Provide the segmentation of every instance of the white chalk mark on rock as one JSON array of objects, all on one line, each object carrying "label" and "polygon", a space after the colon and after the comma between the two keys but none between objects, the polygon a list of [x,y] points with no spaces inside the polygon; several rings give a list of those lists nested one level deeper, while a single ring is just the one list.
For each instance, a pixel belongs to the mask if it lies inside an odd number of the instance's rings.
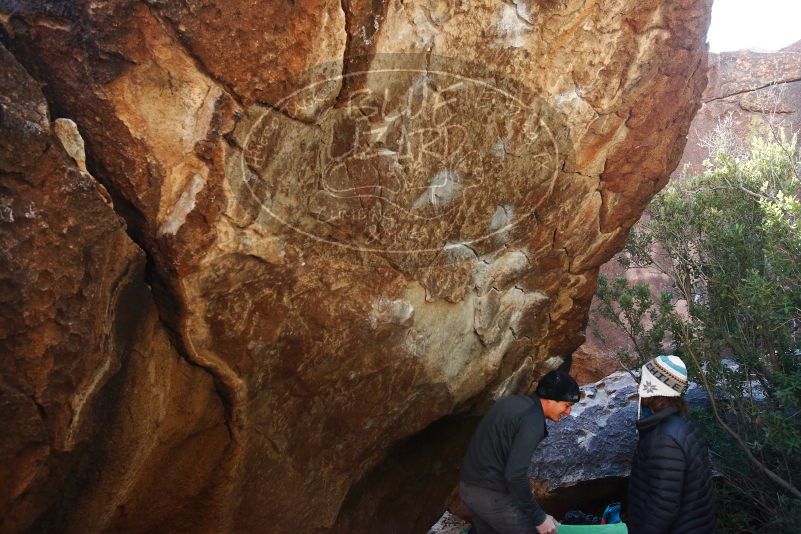
[{"label": "white chalk mark on rock", "polygon": [[160,227],[157,234],[158,238],[165,235],[174,235],[185,222],[188,215],[195,207],[197,194],[202,190],[205,184],[205,179],[201,174],[195,173],[188,188],[182,192],[177,202]]}]

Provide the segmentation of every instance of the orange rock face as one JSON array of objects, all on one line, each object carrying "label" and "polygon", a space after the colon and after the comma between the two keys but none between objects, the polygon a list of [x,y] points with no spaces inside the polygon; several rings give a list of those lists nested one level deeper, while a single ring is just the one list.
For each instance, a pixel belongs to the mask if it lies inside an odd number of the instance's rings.
[{"label": "orange rock face", "polygon": [[801,41],[781,51],[770,53],[744,51],[710,54],[708,75],[709,83],[703,95],[703,103],[692,123],[688,137],[688,145],[676,173],[702,172],[702,161],[710,156],[703,140],[722,127],[729,129],[733,137],[746,144],[752,135],[771,135],[783,128],[788,135],[801,129]]},{"label": "orange rock face", "polygon": [[[13,529],[60,520],[70,530],[188,530],[214,532],[374,532],[378,523],[404,533],[432,525],[450,490],[470,425],[461,415],[507,393],[529,390],[541,373],[559,365],[579,345],[599,266],[616,252],[644,206],[675,168],[706,80],[705,36],[710,1],[514,2],[287,2],[118,0],[102,3],[0,2],[3,42],[43,86],[52,108],[75,122],[85,142],[87,168],[106,188],[134,243],[108,204],[95,216],[83,197],[52,210],[80,228],[75,245],[91,240],[103,259],[37,249],[52,268],[95,269],[60,291],[94,299],[60,317],[83,324],[95,338],[66,338],[86,350],[79,356],[57,347],[52,354],[76,362],[69,372],[84,373],[69,382],[12,368],[18,391],[38,380],[45,390],[61,391],[67,406],[77,394],[88,404],[114,407],[108,416],[85,409],[80,421],[104,431],[82,435],[87,448],[64,457],[45,448],[75,420],[28,408],[22,416],[40,449],[15,446],[33,458],[58,457],[63,472],[79,472],[68,499],[58,498],[67,478],[36,479],[44,494],[3,494],[1,505],[27,509]],[[119,271],[134,279],[143,303],[117,316]],[[18,309],[41,309],[23,292],[44,293],[46,278],[8,292]],[[40,343],[50,335],[23,324],[5,338]],[[110,341],[121,323],[137,325],[129,347]],[[116,235],[94,239],[91,229],[117,223]],[[11,360],[42,362],[14,344]],[[143,263],[142,248],[152,297],[135,268]],[[22,241],[22,227],[8,226],[9,239]],[[14,195],[45,195],[41,185]],[[19,467],[18,479],[31,476],[31,467]],[[45,417],[52,430],[35,426]]]},{"label": "orange rock face", "polygon": [[[73,141],[81,139],[68,123],[52,124],[40,87],[0,45],[0,104],[3,112],[0,121],[0,211],[0,277],[2,305],[0,309],[0,416],[5,430],[0,441],[0,529],[4,532],[84,531],[88,525],[111,523],[128,532],[148,528],[160,522],[172,528],[186,521],[190,509],[193,522],[205,519],[197,495],[210,489],[229,442],[222,405],[209,374],[179,358],[161,324],[144,277],[145,255],[126,234],[124,221],[113,211],[108,192],[69,155],[84,155]],[[125,513],[125,508],[149,509],[154,514],[147,518]],[[166,495],[184,504],[188,509],[165,503]]]}]

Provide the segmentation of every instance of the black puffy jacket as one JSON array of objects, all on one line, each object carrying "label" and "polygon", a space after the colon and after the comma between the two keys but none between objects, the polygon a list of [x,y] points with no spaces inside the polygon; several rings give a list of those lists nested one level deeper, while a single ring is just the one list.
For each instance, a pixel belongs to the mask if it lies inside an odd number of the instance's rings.
[{"label": "black puffy jacket", "polygon": [[702,534],[714,532],[715,516],[713,507],[711,469],[707,449],[696,426],[679,415],[676,407],[670,407],[638,421],[637,425],[640,435],[632,466],[628,499],[629,516],[628,521],[629,532],[633,534]]}]

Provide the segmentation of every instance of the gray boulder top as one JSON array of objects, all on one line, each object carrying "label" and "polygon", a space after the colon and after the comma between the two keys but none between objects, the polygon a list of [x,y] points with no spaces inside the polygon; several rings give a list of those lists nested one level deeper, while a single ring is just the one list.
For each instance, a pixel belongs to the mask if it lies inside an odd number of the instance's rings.
[{"label": "gray boulder top", "polygon": [[557,423],[549,423],[547,438],[541,442],[532,459],[528,475],[532,480],[548,481],[548,491],[589,480],[610,477],[620,477],[629,475],[631,460],[637,437],[635,425],[637,397],[637,387],[631,376],[625,372],[617,372],[597,382],[582,386],[582,399],[573,406],[572,414]]},{"label": "gray boulder top", "polygon": [[[547,487],[549,491],[587,481],[611,477],[626,477],[630,474],[631,461],[637,441],[636,421],[637,415],[637,384],[628,372],[618,371],[597,382],[582,386],[582,400],[574,405],[571,416],[562,419],[560,423],[548,423],[548,435],[539,445],[533,456],[528,475],[533,481],[548,481]],[[705,404],[705,396],[700,388],[691,386],[685,397],[692,408]]]}]

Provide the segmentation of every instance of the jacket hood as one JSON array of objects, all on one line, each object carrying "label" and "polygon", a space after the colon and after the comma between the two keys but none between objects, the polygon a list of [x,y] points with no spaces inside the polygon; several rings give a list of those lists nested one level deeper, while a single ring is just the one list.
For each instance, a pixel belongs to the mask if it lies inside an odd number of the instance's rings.
[{"label": "jacket hood", "polygon": [[647,417],[637,420],[636,425],[639,432],[646,432],[656,427],[668,418],[679,413],[678,407],[670,406]]}]

